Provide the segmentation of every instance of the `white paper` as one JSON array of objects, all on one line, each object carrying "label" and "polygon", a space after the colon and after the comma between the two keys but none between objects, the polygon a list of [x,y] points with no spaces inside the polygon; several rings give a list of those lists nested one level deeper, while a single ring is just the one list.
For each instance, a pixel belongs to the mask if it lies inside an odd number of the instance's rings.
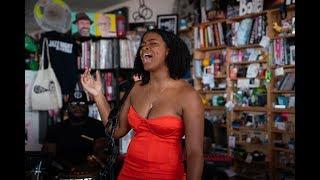
[{"label": "white paper", "polygon": [[280,76],[284,75],[284,68],[282,67],[278,68],[276,68],[275,71],[275,76]]},{"label": "white paper", "polygon": [[260,79],[256,78],[254,80],[253,78],[253,83],[250,83],[250,79],[249,82],[249,88],[253,88],[261,86],[260,85]]},{"label": "white paper", "polygon": [[260,64],[258,63],[253,63],[255,64],[250,64],[248,67],[246,75],[247,78],[253,78],[257,77],[259,70]]},{"label": "white paper", "polygon": [[229,136],[229,142],[228,143],[229,147],[235,148],[233,147],[235,147],[235,142],[236,140],[235,136]]},{"label": "white paper", "polygon": [[295,106],[295,96],[291,96],[290,98],[289,96],[289,100],[288,107],[290,108],[294,108]]},{"label": "white paper", "polygon": [[39,112],[37,111],[33,112],[25,112],[25,151],[40,151],[42,146],[41,145],[39,142]]},{"label": "white paper", "polygon": [[241,89],[243,89],[241,88],[245,89],[249,88],[250,80],[251,79],[242,78],[244,79],[237,79],[237,87]]},{"label": "white paper", "polygon": [[37,72],[38,71],[25,70],[25,111],[32,111],[31,102],[31,94],[32,88]]},{"label": "white paper", "polygon": [[275,127],[279,129],[280,130],[286,130],[286,124],[283,122],[275,122]]},{"label": "white paper", "polygon": [[259,50],[255,49],[247,49],[247,52],[250,53],[248,60],[249,61],[254,61],[258,60],[258,56],[259,56],[261,52]]},{"label": "white paper", "polygon": [[261,46],[266,49],[269,47],[270,42],[270,38],[266,36],[263,36],[259,44]]}]

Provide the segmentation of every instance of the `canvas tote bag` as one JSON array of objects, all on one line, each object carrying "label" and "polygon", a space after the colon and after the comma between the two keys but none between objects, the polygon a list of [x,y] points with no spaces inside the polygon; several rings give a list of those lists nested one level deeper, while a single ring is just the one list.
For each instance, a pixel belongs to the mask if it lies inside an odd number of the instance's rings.
[{"label": "canvas tote bag", "polygon": [[[48,39],[44,38],[42,46],[42,53],[38,72],[32,88],[31,97],[31,101],[32,109],[35,110],[45,110],[58,109],[62,107],[62,94],[60,85],[53,70],[51,66],[49,51],[48,43]],[[44,49],[46,49],[46,51],[48,62],[48,68],[44,70]]]}]

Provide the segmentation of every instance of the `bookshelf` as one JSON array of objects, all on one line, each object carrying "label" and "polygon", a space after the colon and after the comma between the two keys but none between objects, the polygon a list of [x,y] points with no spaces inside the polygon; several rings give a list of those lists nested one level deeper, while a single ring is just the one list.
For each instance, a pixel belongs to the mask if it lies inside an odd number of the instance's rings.
[{"label": "bookshelf", "polygon": [[[285,176],[290,178],[295,176],[295,107],[295,90],[294,86],[295,82],[295,36],[293,28],[288,31],[277,32],[272,26],[269,26],[270,48],[269,47],[270,57],[269,61],[271,76],[270,84],[271,90],[269,93],[269,103],[268,103],[270,123],[270,131],[269,135],[270,139],[270,151],[271,159],[270,170],[271,179],[278,179],[283,178],[283,174],[287,174]],[[287,22],[292,22],[295,16],[295,5],[291,5],[286,7],[287,15],[285,18],[281,18],[279,10],[275,9],[268,11],[268,23],[272,24],[276,23],[279,24]],[[280,109],[275,107],[279,104],[284,105]],[[282,51],[279,54],[279,49]],[[282,100],[286,100],[283,103]]]},{"label": "bookshelf", "polygon": [[[278,8],[263,10],[262,12],[249,14],[242,16],[236,16],[226,19],[222,19],[201,23],[193,27],[194,47],[194,61],[197,61],[193,67],[194,88],[198,91],[201,97],[205,97],[204,103],[206,111],[210,111],[211,114],[218,113],[225,110],[226,116],[227,141],[230,143],[229,136],[234,136],[235,140],[235,147],[227,146],[228,153],[236,160],[234,166],[238,173],[238,177],[249,177],[254,180],[254,176],[247,176],[242,170],[256,163],[260,164],[262,168],[255,168],[253,172],[259,174],[267,174],[268,178],[273,179],[279,179],[279,175],[282,171],[294,173],[294,158],[295,150],[287,148],[279,147],[290,142],[290,146],[294,146],[294,135],[295,131],[294,118],[295,113],[294,100],[295,92],[294,88],[295,74],[295,53],[294,49],[295,35],[293,29],[289,30],[283,28],[279,33],[274,27],[274,23],[280,24],[287,22],[293,22],[295,14],[295,4],[286,7],[287,15],[283,20]],[[213,88],[208,88],[203,82],[203,77],[196,76],[198,70],[215,63],[210,60],[210,54],[215,52],[224,52],[225,61],[223,64],[224,71],[222,76],[213,75],[215,85],[222,81],[227,85],[223,89]],[[261,161],[247,163],[243,158],[239,160],[236,150],[246,150],[247,155],[259,150],[264,153],[265,159]],[[243,36],[235,31],[235,26],[239,27],[245,19],[252,19],[252,26],[246,41],[236,40]],[[213,96],[221,94],[225,97],[226,102],[231,102],[234,106],[230,109],[213,106],[209,103]],[[253,144],[245,142],[250,135],[259,137],[262,143]],[[293,168],[282,168],[287,166],[278,162],[281,158],[284,162],[286,158],[290,161]],[[261,41],[264,36],[268,37],[270,43],[265,48]],[[219,27],[215,30],[215,26],[222,26],[222,32],[219,31]],[[288,105],[284,107],[274,105],[282,105],[283,101]],[[287,120],[282,123],[280,117]],[[239,93],[243,88],[248,90]],[[243,100],[244,95],[249,97]],[[248,71],[252,74],[248,76]],[[197,67],[200,63],[201,68]],[[284,53],[280,53],[281,49]],[[257,121],[251,124],[252,121]],[[229,31],[233,33],[227,33]]]},{"label": "bookshelf", "polygon": [[[209,120],[213,125],[214,139],[213,143],[217,146],[227,149],[227,131],[228,127],[227,120],[227,112],[225,106],[224,106],[227,94],[226,89],[227,70],[226,69],[226,51],[227,45],[223,38],[225,36],[223,33],[223,28],[225,28],[226,19],[220,19],[218,20],[202,23],[192,28],[193,44],[194,49],[193,52],[193,66],[192,70],[194,85],[194,87],[200,95],[205,106],[205,118]],[[213,81],[206,81],[206,79],[210,79]]]}]

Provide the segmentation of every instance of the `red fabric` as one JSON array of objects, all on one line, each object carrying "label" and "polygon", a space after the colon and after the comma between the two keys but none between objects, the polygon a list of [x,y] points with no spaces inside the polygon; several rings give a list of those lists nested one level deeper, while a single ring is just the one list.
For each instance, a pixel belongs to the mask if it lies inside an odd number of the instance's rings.
[{"label": "red fabric", "polygon": [[129,123],[135,132],[128,147],[127,153],[125,157],[123,166],[117,180],[181,180],[186,179],[184,169],[183,162],[181,141],[184,134],[184,127],[182,119],[174,116],[164,116],[146,119],[139,115],[131,105],[128,115]]}]

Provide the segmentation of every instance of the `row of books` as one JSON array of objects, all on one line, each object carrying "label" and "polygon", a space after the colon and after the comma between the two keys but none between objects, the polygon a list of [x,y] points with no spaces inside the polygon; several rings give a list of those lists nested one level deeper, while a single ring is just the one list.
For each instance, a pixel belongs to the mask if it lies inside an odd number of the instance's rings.
[{"label": "row of books", "polygon": [[278,39],[274,39],[270,44],[271,48],[270,46],[271,53],[270,53],[273,60],[273,64],[278,65],[294,65],[295,63],[295,46],[294,41],[284,38],[276,38]]},{"label": "row of books", "polygon": [[225,23],[217,22],[219,23],[212,24],[205,26],[194,27],[194,47],[197,48],[205,48],[210,47],[221,46],[226,44],[224,38],[225,40]]},{"label": "row of books", "polygon": [[279,90],[285,90],[287,91],[294,90],[295,86],[295,73],[286,73],[280,80],[276,82],[276,88]]},{"label": "row of books", "polygon": [[257,44],[261,41],[262,37],[266,35],[266,29],[267,23],[265,14],[254,18],[246,18],[239,22],[232,22],[231,26],[233,37],[232,45],[237,46],[242,45],[253,44]]}]

